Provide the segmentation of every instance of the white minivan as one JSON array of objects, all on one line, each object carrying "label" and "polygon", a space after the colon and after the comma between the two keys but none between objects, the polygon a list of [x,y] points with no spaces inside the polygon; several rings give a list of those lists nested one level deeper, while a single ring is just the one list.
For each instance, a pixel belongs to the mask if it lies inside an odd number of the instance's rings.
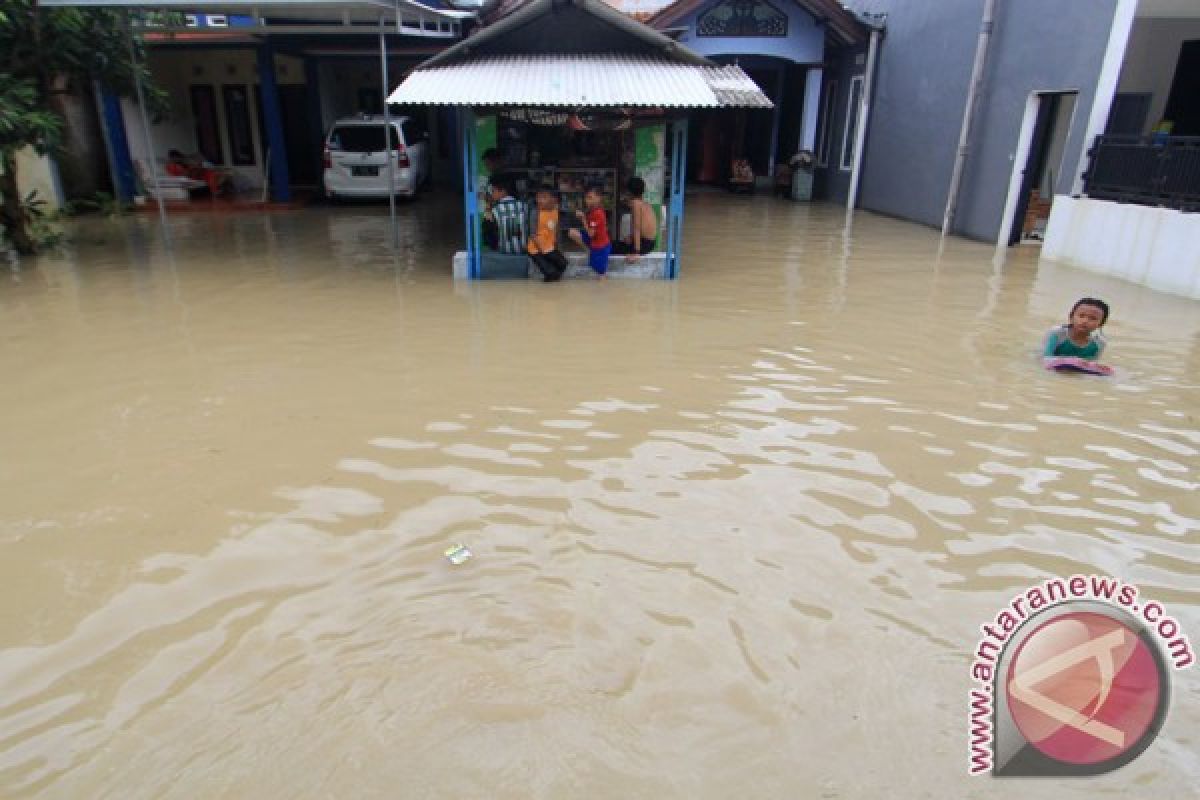
[{"label": "white minivan", "polygon": [[[385,119],[381,114],[340,119],[332,126],[325,140],[323,155],[323,185],[326,198],[388,197],[388,149],[385,143]],[[393,194],[413,197],[428,178],[430,165],[428,134],[415,117],[393,116],[390,121],[393,133],[391,139],[394,176]]]}]

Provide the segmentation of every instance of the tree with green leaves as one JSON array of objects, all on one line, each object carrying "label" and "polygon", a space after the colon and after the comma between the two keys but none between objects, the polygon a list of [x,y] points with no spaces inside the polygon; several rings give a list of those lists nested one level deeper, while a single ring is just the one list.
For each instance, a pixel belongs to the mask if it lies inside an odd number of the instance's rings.
[{"label": "tree with green leaves", "polygon": [[[71,92],[72,86],[96,79],[118,94],[132,94],[139,79],[147,86],[143,43],[135,39],[131,44],[128,12],[91,8],[43,8],[34,0],[0,0],[0,225],[19,254],[32,254],[38,246],[29,229],[34,198],[19,195],[16,152],[28,146],[40,154],[54,154],[62,144],[64,120],[54,109],[53,95]],[[147,103],[155,108],[165,107],[165,96],[159,91],[147,88]]]}]

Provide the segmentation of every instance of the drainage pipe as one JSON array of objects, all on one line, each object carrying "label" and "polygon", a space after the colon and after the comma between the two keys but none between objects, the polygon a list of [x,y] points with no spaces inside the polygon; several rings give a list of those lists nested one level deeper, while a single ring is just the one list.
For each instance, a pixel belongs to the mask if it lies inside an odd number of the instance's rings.
[{"label": "drainage pipe", "polygon": [[954,167],[952,173],[942,227],[942,236],[946,236],[952,227],[957,208],[962,176],[969,149],[969,140],[976,109],[976,105],[994,24],[995,0],[985,0],[983,13],[972,72],[969,85]]},{"label": "drainage pipe", "polygon": [[871,100],[873,96],[875,69],[881,28],[873,26],[870,35],[867,60],[865,68],[865,78],[857,113],[858,117],[855,133],[854,150],[850,183],[847,199],[847,211],[853,211],[856,207],[860,181],[866,130],[869,120]]}]

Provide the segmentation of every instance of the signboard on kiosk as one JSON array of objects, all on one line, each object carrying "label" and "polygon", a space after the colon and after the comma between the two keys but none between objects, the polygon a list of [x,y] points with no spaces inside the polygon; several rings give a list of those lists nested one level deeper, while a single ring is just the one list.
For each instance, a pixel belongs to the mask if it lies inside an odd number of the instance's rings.
[{"label": "signboard on kiosk", "polygon": [[661,237],[665,180],[665,126],[660,124],[636,129],[634,146],[635,156],[635,174],[645,182],[644,200],[654,211],[657,221],[655,250],[661,246]]}]

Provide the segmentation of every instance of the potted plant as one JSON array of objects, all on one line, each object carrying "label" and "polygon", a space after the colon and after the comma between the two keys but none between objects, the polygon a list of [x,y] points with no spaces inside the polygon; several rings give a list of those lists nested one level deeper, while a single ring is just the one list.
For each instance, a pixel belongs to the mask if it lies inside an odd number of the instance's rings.
[{"label": "potted plant", "polygon": [[791,200],[810,202],[812,197],[813,171],[815,164],[815,157],[812,151],[806,149],[798,152],[789,159],[788,165],[791,170]]}]

